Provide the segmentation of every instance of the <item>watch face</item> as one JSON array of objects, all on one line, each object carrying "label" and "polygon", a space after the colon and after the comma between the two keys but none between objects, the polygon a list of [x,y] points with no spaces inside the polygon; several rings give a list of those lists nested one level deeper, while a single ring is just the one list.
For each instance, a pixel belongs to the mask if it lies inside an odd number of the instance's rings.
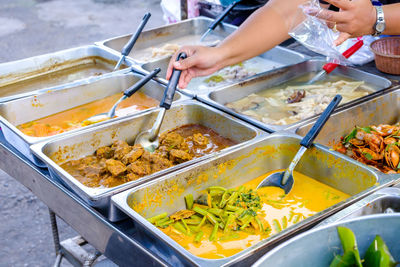
[{"label": "watch face", "polygon": [[385,23],[377,23],[376,28],[377,31],[382,32],[385,30]]}]

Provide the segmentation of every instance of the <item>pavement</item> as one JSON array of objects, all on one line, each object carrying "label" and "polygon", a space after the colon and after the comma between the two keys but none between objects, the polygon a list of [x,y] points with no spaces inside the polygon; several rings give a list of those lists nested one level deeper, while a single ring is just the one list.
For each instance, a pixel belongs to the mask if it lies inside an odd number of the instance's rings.
[{"label": "pavement", "polygon": [[[144,29],[164,25],[159,0],[48,0],[0,0],[0,63],[16,60],[69,48],[90,44],[109,38],[133,32],[146,12],[151,12],[152,16]],[[28,190],[7,174],[0,170],[0,267],[17,266],[50,266],[54,264],[55,254],[48,211],[47,207]],[[61,240],[78,235],[75,231],[59,219],[59,228]],[[61,266],[72,266],[64,260]]]}]

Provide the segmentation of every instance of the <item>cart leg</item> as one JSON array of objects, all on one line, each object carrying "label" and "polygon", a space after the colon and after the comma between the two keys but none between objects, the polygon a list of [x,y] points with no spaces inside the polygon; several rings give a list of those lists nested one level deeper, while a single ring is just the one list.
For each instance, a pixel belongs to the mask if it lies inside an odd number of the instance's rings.
[{"label": "cart leg", "polygon": [[63,255],[62,255],[61,251],[61,247],[59,238],[58,225],[57,227],[56,215],[53,211],[49,209],[49,214],[52,231],[53,239],[55,248],[56,258],[54,265],[54,267],[59,267],[61,263]]},{"label": "cart leg", "polygon": [[53,267],[59,267],[63,258],[64,258],[70,263],[74,266],[81,267],[88,267],[92,266],[95,262],[102,254],[97,250],[93,253],[88,252],[82,247],[88,242],[80,236],[77,236],[60,242],[58,228],[56,219],[56,215],[53,211],[49,209],[49,213],[52,232],[56,255],[56,259]]}]

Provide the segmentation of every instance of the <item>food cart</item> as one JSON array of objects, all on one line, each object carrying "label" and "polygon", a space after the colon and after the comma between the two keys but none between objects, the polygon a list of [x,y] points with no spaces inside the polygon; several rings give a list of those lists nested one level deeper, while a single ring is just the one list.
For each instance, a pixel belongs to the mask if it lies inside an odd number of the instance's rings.
[{"label": "food cart", "polygon": [[[337,188],[345,190],[351,197],[233,256],[216,260],[206,259],[194,256],[178,245],[152,229],[148,222],[134,212],[130,212],[127,199],[132,195],[173,182],[200,176],[202,172],[208,172],[214,176],[219,173],[217,167],[229,161],[235,166],[228,173],[221,175],[222,179],[231,175],[233,184],[237,184],[236,177],[249,175],[253,177],[277,168],[285,168],[298,142],[315,121],[318,115],[284,126],[277,126],[257,120],[227,107],[226,102],[234,101],[244,96],[286,81],[302,73],[319,70],[324,62],[319,58],[296,43],[289,43],[277,47],[258,57],[268,68],[222,85],[199,90],[195,87],[178,91],[162,129],[166,131],[186,124],[201,123],[236,141],[236,145],[108,190],[97,192],[87,189],[61,168],[50,155],[63,150],[62,157],[77,157],[87,155],[96,151],[92,144],[109,145],[115,136],[132,141],[139,132],[152,125],[158,111],[156,107],[52,136],[33,138],[21,131],[17,125],[84,104],[103,97],[110,93],[100,90],[114,85],[116,92],[123,90],[156,67],[161,67],[164,72],[168,61],[168,55],[146,60],[134,56],[149,47],[165,44],[186,36],[196,37],[204,31],[211,20],[200,17],[143,32],[132,52],[126,59],[124,68],[115,72],[107,71],[103,73],[13,94],[2,94],[2,89],[19,82],[34,74],[39,76],[55,69],[53,65],[75,64],[81,60],[99,60],[111,64],[118,59],[119,52],[130,36],[117,37],[87,46],[0,65],[0,75],[10,78],[0,90],[0,114],[2,131],[0,135],[0,168],[20,182],[49,207],[58,263],[63,255],[78,265],[80,259],[66,243],[60,244],[54,216],[58,216],[78,232],[81,238],[75,240],[78,245],[88,241],[99,253],[83,260],[90,261],[101,253],[118,265],[125,266],[162,265],[166,266],[207,265],[211,266],[252,264],[268,251],[284,241],[312,227],[348,206],[361,201],[375,192],[398,183],[398,174],[385,174],[331,150],[329,142],[349,131],[356,124],[390,123],[397,118],[398,111],[399,77],[378,72],[371,63],[356,70],[350,67],[339,67],[335,72],[345,76],[362,80],[373,85],[374,90],[370,94],[344,104],[335,112],[317,140],[314,148],[305,158],[299,168],[306,173],[313,169],[313,175],[325,179],[342,175],[346,182],[346,190],[338,183]],[[162,74],[142,90],[159,101],[166,82]],[[235,30],[234,26],[222,24],[215,31],[215,36],[222,39]],[[61,97],[71,99],[62,106],[53,104]],[[269,147],[276,147],[275,155],[268,155]],[[374,111],[392,106],[392,111]],[[341,169],[335,170],[335,164],[339,164]],[[180,192],[180,199],[185,194]],[[286,150],[292,151],[288,156]]]}]

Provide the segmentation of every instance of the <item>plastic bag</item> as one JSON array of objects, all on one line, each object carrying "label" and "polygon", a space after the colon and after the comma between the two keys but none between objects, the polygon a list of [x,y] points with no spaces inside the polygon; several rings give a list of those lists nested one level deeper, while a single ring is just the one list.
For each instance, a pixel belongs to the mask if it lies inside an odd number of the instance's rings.
[{"label": "plastic bag", "polygon": [[319,19],[315,16],[309,15],[307,11],[311,9],[320,11],[322,9],[319,4],[319,1],[315,0],[311,0],[311,1],[305,4],[300,6],[300,11],[298,15],[306,18],[299,24],[294,26],[290,31],[289,29],[289,35],[305,46],[309,49],[315,52],[327,56],[327,61],[343,65],[351,65],[351,62],[342,55],[339,47],[335,46],[334,41],[339,37],[339,32],[336,32],[329,28],[324,20]]},{"label": "plastic bag", "polygon": [[[368,35],[362,37],[364,44],[357,52],[347,59],[351,64],[357,65],[361,65],[365,64],[374,60],[374,54],[370,49],[370,44],[377,39],[379,39],[379,37],[375,37]],[[356,43],[360,38],[351,38],[347,40],[344,43],[339,46],[338,45],[338,50],[342,53]]]}]

